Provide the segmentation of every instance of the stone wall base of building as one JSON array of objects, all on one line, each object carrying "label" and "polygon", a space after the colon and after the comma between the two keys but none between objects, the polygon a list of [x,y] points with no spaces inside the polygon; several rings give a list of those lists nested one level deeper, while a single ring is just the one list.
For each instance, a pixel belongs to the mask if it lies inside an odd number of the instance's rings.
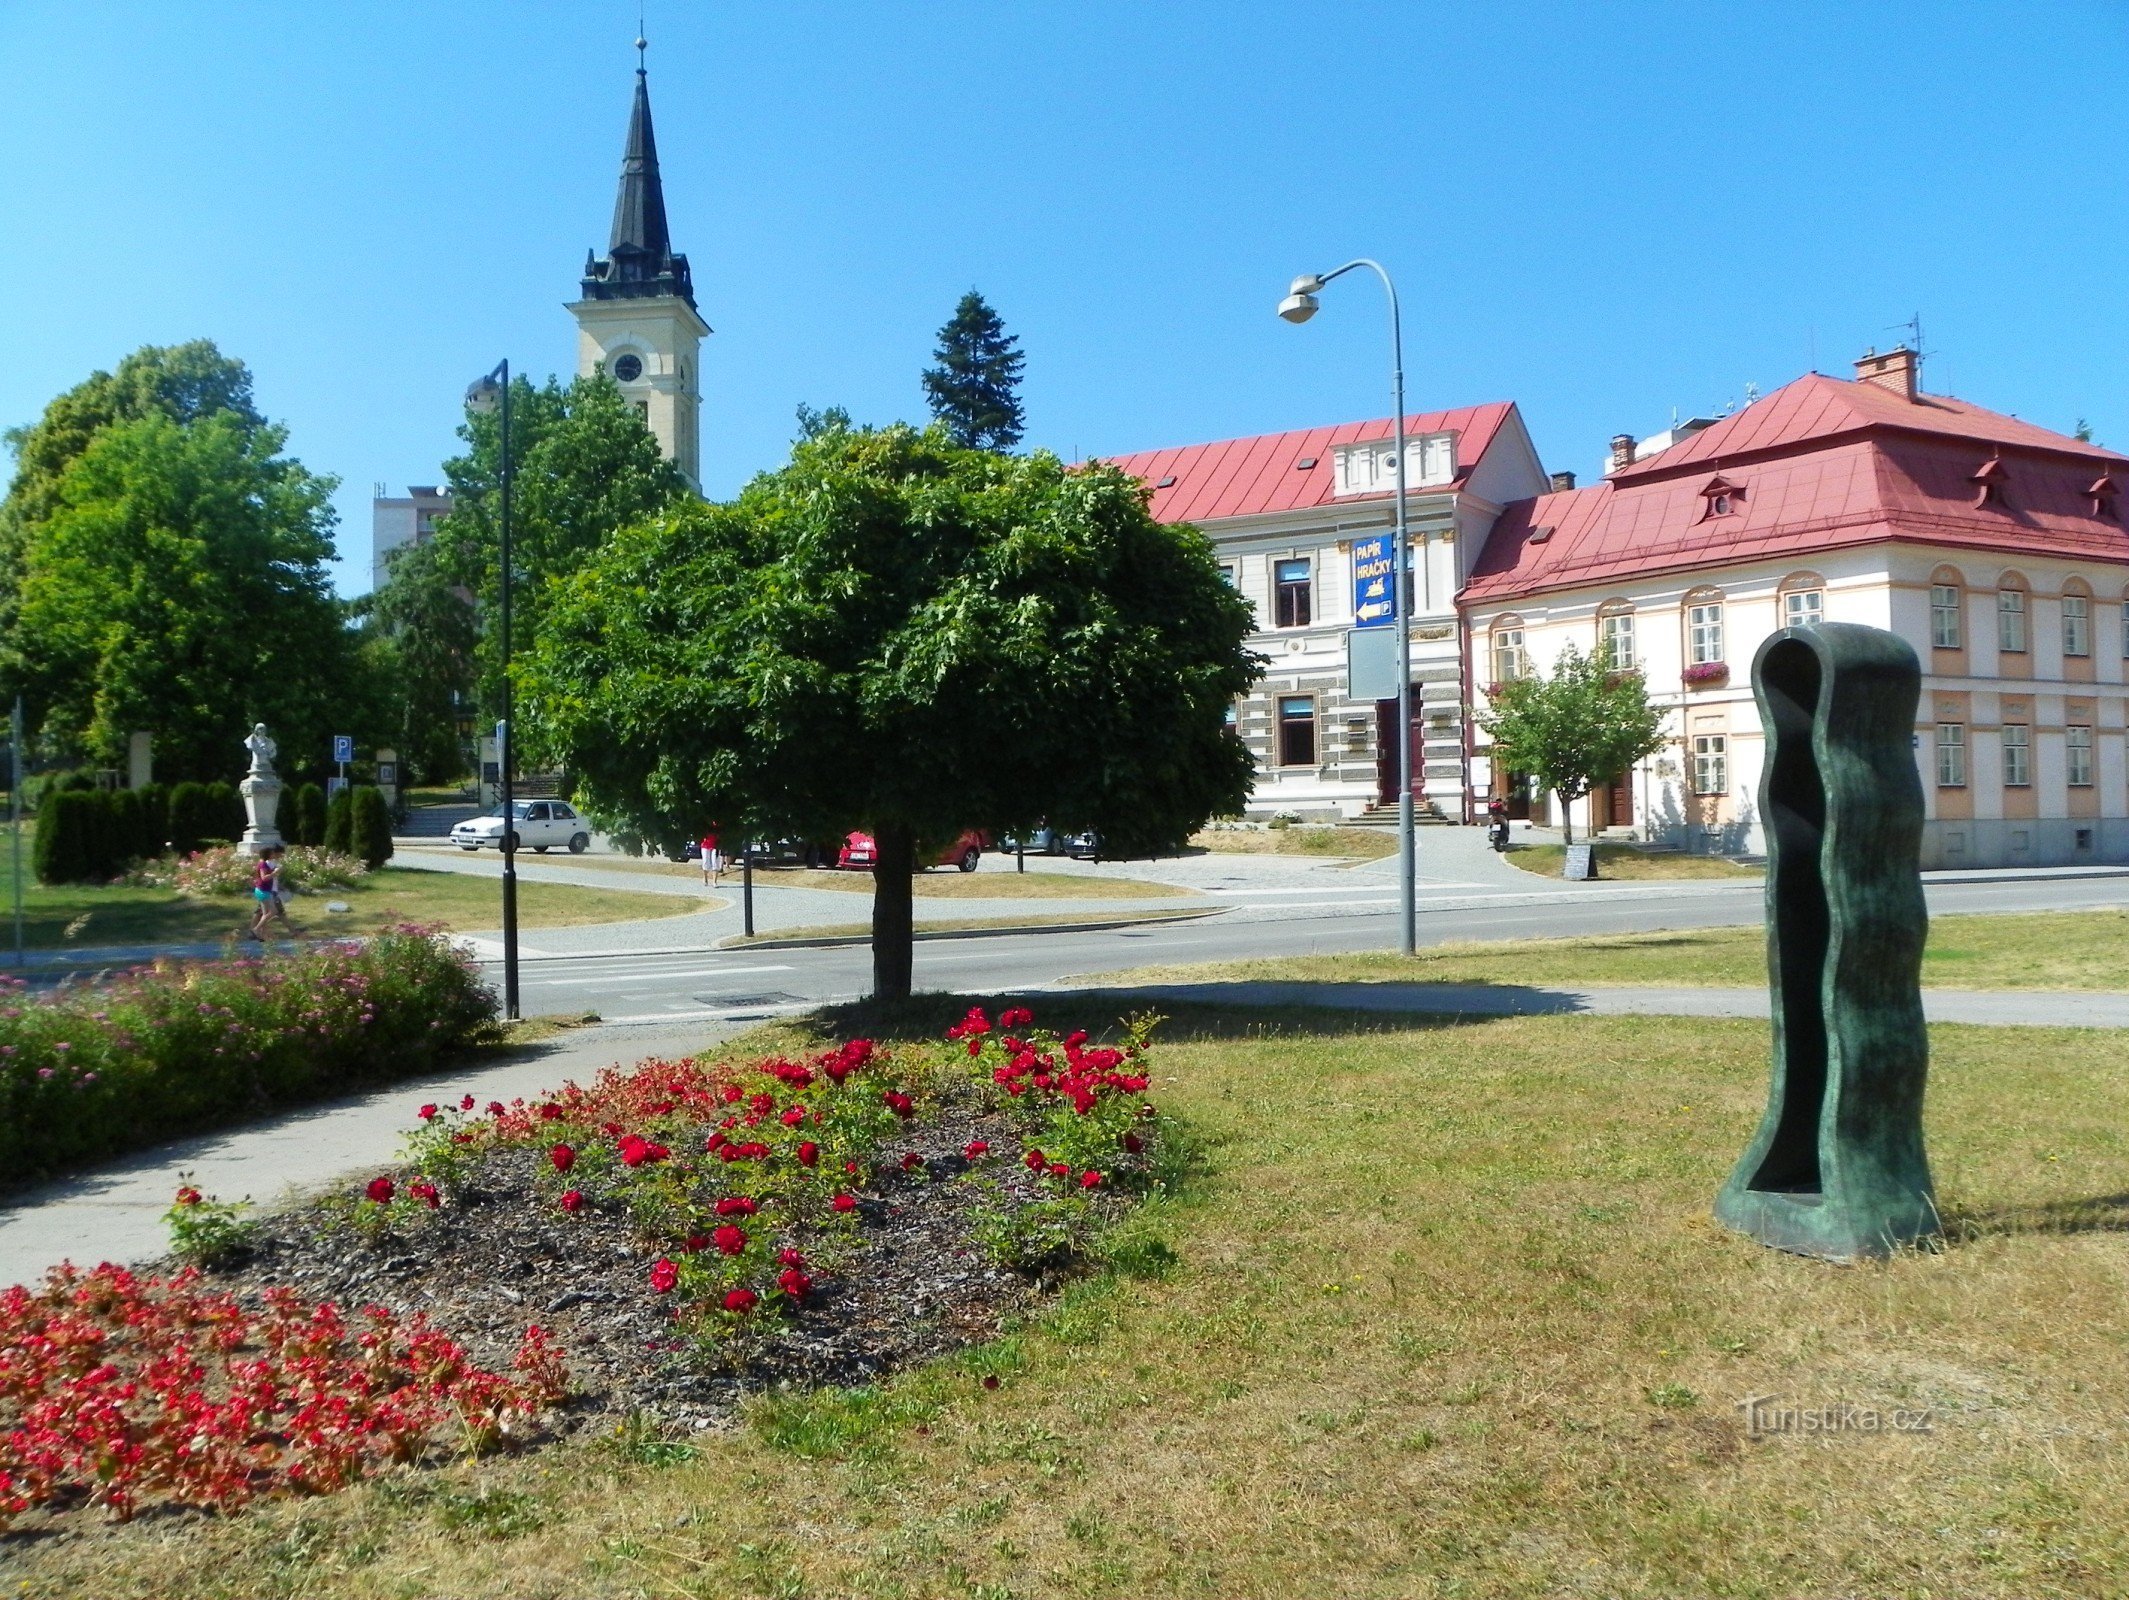
[{"label": "stone wall base of building", "polygon": [[2096,818],[2092,819],[2028,819],[1935,821],[1925,824],[1922,846],[1922,866],[1927,870],[1967,868],[2042,867],[2129,863],[2129,818]]}]

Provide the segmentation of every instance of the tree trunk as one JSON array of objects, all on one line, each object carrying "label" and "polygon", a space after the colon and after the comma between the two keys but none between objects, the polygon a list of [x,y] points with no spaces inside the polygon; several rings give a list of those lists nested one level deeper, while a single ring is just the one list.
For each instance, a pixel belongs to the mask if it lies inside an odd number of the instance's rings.
[{"label": "tree trunk", "polygon": [[1570,845],[1574,844],[1571,815],[1571,800],[1567,791],[1563,789],[1556,791],[1561,807],[1561,824],[1563,832],[1563,845]]},{"label": "tree trunk", "polygon": [[908,828],[885,824],[875,830],[876,858],[873,871],[875,883],[872,929],[874,998],[884,1000],[907,999],[911,993],[913,960],[913,875],[915,868],[914,838]]}]

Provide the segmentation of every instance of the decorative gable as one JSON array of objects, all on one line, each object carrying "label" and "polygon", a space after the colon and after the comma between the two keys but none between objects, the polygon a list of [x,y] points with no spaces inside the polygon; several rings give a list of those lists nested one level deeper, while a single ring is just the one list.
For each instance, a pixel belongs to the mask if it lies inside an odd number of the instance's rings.
[{"label": "decorative gable", "polygon": [[2118,521],[2117,499],[2118,487],[2112,475],[2104,473],[2084,490],[2089,499],[2091,515],[2104,520]]},{"label": "decorative gable", "polygon": [[1978,486],[1971,504],[1977,508],[2003,504],[2003,490],[2009,479],[2008,471],[1998,453],[1994,454],[1969,476],[1968,481]]},{"label": "decorative gable", "polygon": [[1718,473],[1699,489],[1703,504],[1701,521],[1736,514],[1742,511],[1745,491],[1743,485]]}]

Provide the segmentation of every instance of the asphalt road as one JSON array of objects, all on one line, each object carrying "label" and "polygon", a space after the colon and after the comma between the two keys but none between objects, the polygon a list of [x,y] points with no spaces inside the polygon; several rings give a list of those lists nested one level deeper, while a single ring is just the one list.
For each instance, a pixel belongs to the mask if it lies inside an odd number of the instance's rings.
[{"label": "asphalt road", "polygon": [[[999,992],[1070,986],[1068,981],[1131,967],[1395,948],[1395,901],[1356,887],[1355,894],[1329,903],[1316,894],[1283,903],[1270,890],[1221,915],[1192,921],[1095,932],[1057,931],[919,941],[915,954],[915,986],[926,991]],[[610,1021],[642,1023],[751,1019],[862,996],[870,989],[870,951],[862,945],[821,948],[564,955],[522,961],[520,1002],[525,1015],[594,1011]],[[1548,891],[1424,897],[1418,921],[1420,942],[1493,941],[1760,923],[1763,891],[1756,879],[1739,882],[1617,883]],[[1932,882],[1927,891],[1933,916],[2129,906],[2129,877],[2027,878],[2010,881]],[[500,963],[489,962],[488,972],[500,984]],[[1510,957],[1501,978],[1515,977]]]}]

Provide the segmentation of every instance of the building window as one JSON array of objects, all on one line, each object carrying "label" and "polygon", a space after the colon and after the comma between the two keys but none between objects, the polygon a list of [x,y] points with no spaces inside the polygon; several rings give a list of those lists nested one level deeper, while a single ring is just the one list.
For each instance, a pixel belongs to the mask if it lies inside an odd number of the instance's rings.
[{"label": "building window", "polygon": [[1824,621],[1823,589],[1803,589],[1788,592],[1784,598],[1784,623],[1790,627],[1815,625]]},{"label": "building window", "polygon": [[1999,650],[2021,654],[2027,650],[2026,597],[2022,590],[2005,588],[1998,591],[1999,631]]},{"label": "building window", "polygon": [[1292,559],[1275,562],[1274,577],[1275,625],[1279,627],[1305,627],[1311,623],[1311,563],[1306,559]]},{"label": "building window", "polygon": [[2091,655],[2090,624],[2090,598],[2081,593],[2065,593],[2061,599],[2063,652],[2067,656],[2085,657]]},{"label": "building window", "polygon": [[1496,627],[1493,638],[1495,682],[1506,683],[1515,681],[1525,676],[1527,665],[1524,654],[1524,633],[1520,626]]},{"label": "building window", "polygon": [[1705,734],[1693,736],[1693,793],[1699,796],[1721,796],[1727,792],[1727,738],[1721,734]]},{"label": "building window", "polygon": [[2070,725],[2066,728],[2067,782],[2070,787],[2093,787],[2093,729],[2089,726]]},{"label": "building window", "polygon": [[1941,649],[1961,649],[1963,645],[1961,590],[1955,585],[1936,584],[1931,587],[1931,631],[1933,647]]},{"label": "building window", "polygon": [[1723,618],[1723,604],[1718,599],[1691,604],[1688,608],[1688,665],[1701,665],[1724,661]]},{"label": "building window", "polygon": [[1236,564],[1230,563],[1221,563],[1219,569],[1222,578],[1230,588],[1238,588],[1238,577]]},{"label": "building window", "polygon": [[1316,764],[1316,736],[1314,699],[1308,696],[1282,697],[1278,702],[1278,743],[1280,764],[1284,766],[1312,766]]},{"label": "building window", "polygon": [[2005,786],[2013,787],[2030,787],[2030,730],[2027,725],[2006,723],[2002,729],[2003,769]]},{"label": "building window", "polygon": [[640,422],[646,430],[650,427],[649,408],[648,402],[643,400],[637,400],[634,405]]},{"label": "building window", "polygon": [[1964,788],[1967,782],[1966,763],[1965,728],[1962,723],[1939,723],[1937,730],[1937,781],[1940,788]]},{"label": "building window", "polygon": [[1636,620],[1631,610],[1606,614],[1600,619],[1599,630],[1600,659],[1607,668],[1614,671],[1634,670],[1636,662],[1634,625]]}]

